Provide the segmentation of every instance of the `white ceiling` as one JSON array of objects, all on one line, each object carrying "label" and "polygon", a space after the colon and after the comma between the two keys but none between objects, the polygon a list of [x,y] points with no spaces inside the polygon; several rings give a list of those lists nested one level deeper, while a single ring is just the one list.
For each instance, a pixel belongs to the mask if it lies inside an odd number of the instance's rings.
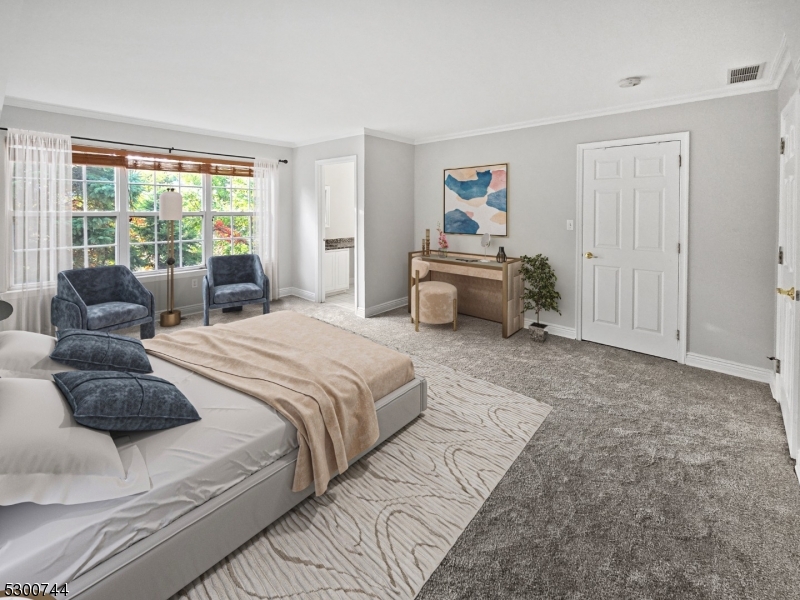
[{"label": "white ceiling", "polygon": [[[314,139],[340,137],[367,128],[418,141],[527,122],[537,122],[667,102],[674,99],[730,92],[726,82],[727,68],[767,62],[766,81],[738,86],[767,87],[782,34],[777,0],[335,0],[138,0],[131,2],[100,0],[25,0],[7,84],[7,103],[21,105],[31,101],[196,129],[298,144]],[[620,89],[617,80],[636,75],[645,77],[639,88]]]}]

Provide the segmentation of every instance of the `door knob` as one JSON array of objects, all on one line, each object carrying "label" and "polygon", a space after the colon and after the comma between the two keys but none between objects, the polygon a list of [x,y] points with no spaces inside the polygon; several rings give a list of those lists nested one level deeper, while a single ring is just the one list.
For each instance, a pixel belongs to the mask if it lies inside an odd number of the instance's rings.
[{"label": "door knob", "polygon": [[795,298],[795,288],[793,287],[788,289],[777,288],[777,293],[780,295],[784,295],[792,299],[793,301]]},{"label": "door knob", "polygon": [[587,252],[583,255],[588,259],[599,258],[591,252]]}]

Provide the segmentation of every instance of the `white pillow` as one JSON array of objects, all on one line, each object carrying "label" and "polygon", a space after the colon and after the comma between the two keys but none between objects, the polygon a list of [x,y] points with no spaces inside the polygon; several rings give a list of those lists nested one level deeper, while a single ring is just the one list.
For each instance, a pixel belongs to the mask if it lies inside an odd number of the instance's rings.
[{"label": "white pillow", "polygon": [[48,357],[55,347],[56,339],[50,336],[24,331],[6,331],[0,333],[0,377],[4,378],[8,377],[42,379],[50,380],[53,373],[77,370],[72,367],[54,361]]},{"label": "white pillow", "polygon": [[1,378],[0,383],[0,507],[26,502],[41,504],[78,504],[118,498],[148,491],[151,486],[146,464],[137,446],[131,445],[119,451],[109,434],[81,426],[73,418],[70,407],[54,383],[40,380]]}]

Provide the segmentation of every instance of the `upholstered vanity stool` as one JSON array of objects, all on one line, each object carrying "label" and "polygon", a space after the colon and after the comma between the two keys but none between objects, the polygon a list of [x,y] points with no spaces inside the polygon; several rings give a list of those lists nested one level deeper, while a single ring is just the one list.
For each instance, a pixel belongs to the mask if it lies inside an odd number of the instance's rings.
[{"label": "upholstered vanity stool", "polygon": [[419,323],[438,324],[453,323],[453,331],[457,330],[457,290],[455,286],[446,282],[434,281],[420,282],[421,278],[425,277],[429,271],[428,263],[424,260],[414,259],[412,263],[412,272],[414,276],[414,284],[411,290],[411,315],[412,321],[415,325],[415,330],[419,332]]}]

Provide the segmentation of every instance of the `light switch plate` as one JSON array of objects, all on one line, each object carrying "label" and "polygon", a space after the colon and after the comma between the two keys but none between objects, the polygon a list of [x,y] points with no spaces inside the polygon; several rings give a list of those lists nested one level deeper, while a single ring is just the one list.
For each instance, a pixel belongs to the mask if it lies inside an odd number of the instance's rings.
[{"label": "light switch plate", "polygon": [[574,228],[574,221],[572,220],[567,220],[567,224],[566,226],[567,230],[572,231]]}]

